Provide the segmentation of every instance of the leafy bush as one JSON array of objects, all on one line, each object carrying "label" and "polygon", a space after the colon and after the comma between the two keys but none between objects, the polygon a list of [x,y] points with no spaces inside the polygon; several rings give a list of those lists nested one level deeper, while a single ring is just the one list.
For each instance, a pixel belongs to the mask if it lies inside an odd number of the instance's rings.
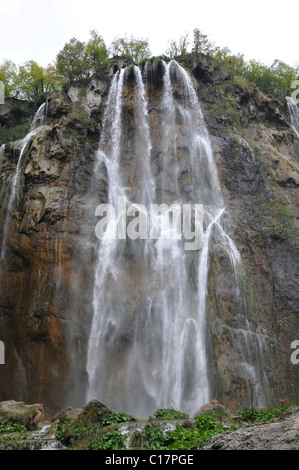
[{"label": "leafy bush", "polygon": [[98,437],[95,441],[91,446],[90,448],[93,450],[124,450],[126,449],[125,442],[125,436],[120,433],[121,432],[115,431],[110,431]]},{"label": "leafy bush", "polygon": [[274,409],[252,409],[246,408],[240,412],[236,413],[242,420],[242,421],[249,422],[257,421],[263,423],[276,419],[281,417],[288,407],[287,405],[283,405],[279,407]]},{"label": "leafy bush", "polygon": [[6,423],[0,423],[0,433],[10,433],[19,432],[23,434],[23,433],[27,432],[27,428],[24,426],[20,424],[8,422]]},{"label": "leafy bush", "polygon": [[188,415],[179,411],[175,410],[171,408],[172,409],[159,409],[154,413],[155,418],[163,420],[169,420],[184,419],[188,419],[189,417]]},{"label": "leafy bush", "polygon": [[103,420],[102,423],[103,426],[107,426],[109,425],[132,421],[132,417],[131,417],[125,413],[119,413],[115,412],[109,417]]},{"label": "leafy bush", "polygon": [[171,431],[166,431],[165,433],[153,426],[149,426],[144,429],[142,433],[146,448],[150,450],[194,450],[200,447],[212,436],[227,430],[226,426],[217,423],[216,417],[211,414],[204,415],[201,415],[195,418],[195,426],[192,428],[186,428],[180,425],[176,425],[175,430]]}]

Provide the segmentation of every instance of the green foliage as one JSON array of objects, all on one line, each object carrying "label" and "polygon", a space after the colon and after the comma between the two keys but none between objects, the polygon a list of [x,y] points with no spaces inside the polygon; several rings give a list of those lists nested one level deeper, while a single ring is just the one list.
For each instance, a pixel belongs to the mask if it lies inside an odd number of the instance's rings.
[{"label": "green foliage", "polygon": [[147,450],[165,450],[167,449],[168,439],[166,433],[164,435],[163,431],[162,431],[158,429],[153,426],[146,426],[142,431],[142,436]]},{"label": "green foliage", "polygon": [[120,433],[121,432],[115,431],[110,431],[98,437],[95,442],[91,445],[91,449],[94,450],[124,450],[126,449],[125,442],[125,436]]},{"label": "green foliage", "polygon": [[110,45],[109,52],[102,37],[94,29],[90,33],[90,39],[85,43],[73,37],[57,54],[55,64],[42,67],[33,60],[29,60],[19,67],[11,61],[6,59],[0,65],[0,80],[4,83],[6,97],[16,97],[28,100],[35,100],[41,96],[55,90],[60,90],[63,86],[79,82],[84,82],[96,74],[106,75],[109,54],[113,56],[119,55],[132,58],[134,62],[141,65],[147,60],[161,59],[168,61],[174,58],[184,59],[189,50],[195,56],[202,53],[208,56],[217,70],[221,70],[224,76],[229,78],[240,77],[247,82],[255,84],[262,92],[283,99],[291,94],[291,84],[299,78],[299,66],[292,67],[280,60],[275,60],[271,66],[267,66],[256,60],[246,62],[242,54],[234,54],[226,47],[222,48],[215,46],[203,32],[196,27],[193,31],[193,41],[189,41],[189,34],[185,33],[177,41],[170,40],[166,54],[150,58],[149,40],[125,36],[114,39]]},{"label": "green foliage", "polygon": [[148,40],[144,39],[137,39],[132,36],[130,37],[125,36],[123,37],[115,38],[112,42],[110,48],[110,54],[113,56],[124,56],[132,58],[135,63],[139,63],[144,59],[150,57],[151,53],[149,48],[149,44]]},{"label": "green foliage", "polygon": [[159,409],[154,413],[155,418],[163,420],[169,420],[184,419],[188,419],[189,417],[188,415],[179,411],[175,410],[171,408],[172,409]]},{"label": "green foliage", "polygon": [[113,430],[106,432],[102,429],[107,425],[116,424],[126,421],[130,419],[127,415],[120,413],[115,413],[114,422],[108,423],[107,420],[100,423],[96,423],[92,422],[88,423],[84,423],[79,419],[71,420],[67,422],[57,424],[55,437],[69,447],[76,449],[77,445],[81,450],[121,450],[125,449],[125,437],[119,431]]},{"label": "green foliage", "polygon": [[281,61],[275,60],[271,66],[267,66],[255,60],[251,60],[246,66],[243,71],[243,75],[246,80],[253,83],[262,91],[266,94],[272,95],[278,98],[284,98],[290,95],[292,82],[299,77],[299,69],[292,67]]},{"label": "green foliage", "polygon": [[282,405],[277,408],[273,409],[256,409],[246,408],[235,415],[239,416],[242,421],[249,422],[259,422],[264,423],[281,417],[288,407],[288,405]]},{"label": "green foliage", "polygon": [[4,83],[5,87],[5,96],[7,97],[11,97],[15,95],[17,93],[16,88],[16,82],[17,72],[18,70],[16,64],[10,60],[5,59],[0,66],[0,80]]},{"label": "green foliage", "polygon": [[145,58],[141,60],[138,64],[140,67],[140,65],[144,65],[147,62],[151,62],[151,63],[155,61],[156,60],[163,60],[165,62],[170,62],[172,60],[171,57],[165,55],[162,55],[158,56],[153,56],[149,58]]},{"label": "green foliage", "polygon": [[26,427],[20,424],[16,423],[6,422],[8,423],[0,423],[0,433],[13,433],[18,432],[22,434],[26,432],[28,432],[27,431]]},{"label": "green foliage", "polygon": [[96,73],[104,70],[108,60],[108,52],[104,41],[102,37],[98,35],[96,31],[92,30],[90,34],[91,36],[90,40],[86,43],[80,41],[73,37],[56,56],[56,68],[59,75],[60,75],[70,84],[90,78]]},{"label": "green foliage", "polygon": [[195,450],[202,446],[210,437],[228,429],[223,425],[217,423],[216,417],[211,414],[207,414],[205,415],[201,415],[195,418],[195,426],[192,428],[186,428],[178,424],[173,431],[166,431],[165,433],[153,426],[148,426],[141,432],[145,443],[146,449],[151,450]]},{"label": "green foliage", "polygon": [[114,412],[111,416],[107,418],[102,421],[103,426],[109,426],[107,425],[117,424],[125,422],[129,422],[132,421],[132,417],[131,417],[125,413],[120,413]]},{"label": "green foliage", "polygon": [[85,50],[85,54],[88,66],[92,74],[96,73],[100,71],[103,71],[108,62],[108,51],[104,41],[102,37],[98,35],[98,34],[94,29],[90,33],[91,37],[86,45]]},{"label": "green foliage", "polygon": [[85,47],[84,43],[79,41],[75,38],[72,38],[63,48],[57,55],[56,60],[56,64],[57,72],[68,81],[70,84],[74,82],[88,77],[90,72],[87,66],[87,60],[85,54]]},{"label": "green foliage", "polygon": [[59,81],[55,73],[55,70],[51,65],[46,68],[42,67],[32,60],[30,60],[20,67],[18,73],[16,77],[16,87],[19,98],[25,99],[29,101],[33,101],[41,96],[53,91],[58,88],[58,83]]},{"label": "green foliage", "polygon": [[64,438],[64,434],[68,426],[68,424],[66,423],[58,423],[56,426],[56,431],[55,435],[56,439],[61,440]]},{"label": "green foliage", "polygon": [[208,54],[212,54],[214,50],[214,45],[209,40],[207,35],[204,34],[197,28],[193,30],[193,38],[192,53],[196,54],[203,53],[207,55]]},{"label": "green foliage", "polygon": [[13,97],[30,101],[34,101],[41,96],[60,88],[61,84],[61,79],[58,75],[54,66],[49,64],[47,67],[42,67],[36,62],[32,60],[25,62],[22,66],[18,67],[11,61],[5,59],[0,67],[0,80],[5,84],[5,97]]}]

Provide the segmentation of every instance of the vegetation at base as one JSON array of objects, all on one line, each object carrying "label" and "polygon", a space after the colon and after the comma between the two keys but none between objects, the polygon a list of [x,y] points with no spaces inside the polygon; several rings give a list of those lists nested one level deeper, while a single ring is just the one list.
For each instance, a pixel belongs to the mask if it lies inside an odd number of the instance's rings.
[{"label": "vegetation at base", "polygon": [[246,422],[257,422],[264,423],[281,417],[283,413],[288,409],[288,405],[282,405],[275,409],[256,409],[247,408],[235,414],[243,421]]},{"label": "vegetation at base", "polygon": [[204,54],[211,60],[214,68],[223,70],[228,77],[240,77],[248,83],[253,83],[263,92],[278,98],[284,98],[292,93],[292,83],[299,78],[299,65],[293,67],[277,59],[269,66],[255,60],[246,61],[242,53],[234,54],[226,47],[221,48],[212,43],[206,35],[197,28],[193,30],[193,37],[190,41],[189,34],[184,34],[177,40],[170,40],[166,51],[160,55],[151,57],[150,49],[148,40],[127,35],[114,39],[108,48],[103,38],[94,29],[90,33],[90,38],[86,43],[72,37],[58,53],[55,60],[47,66],[43,67],[33,60],[29,60],[20,66],[8,59],[4,59],[0,65],[0,80],[4,83],[6,97],[14,97],[32,101],[54,90],[59,90],[74,83],[87,83],[94,75],[99,75],[104,79],[107,75],[108,67],[110,59],[115,56],[123,56],[131,59],[137,64],[143,64],[149,60],[161,59],[167,61],[175,59],[183,63],[186,58]]},{"label": "vegetation at base", "polygon": [[195,423],[194,427],[190,428],[183,427],[182,425],[177,425],[173,431],[168,431],[164,432],[153,426],[146,427],[142,432],[146,450],[195,450],[202,446],[209,438],[215,435],[228,430],[230,428],[217,422],[216,416],[209,414],[204,414],[195,418]]},{"label": "vegetation at base", "polygon": [[0,423],[0,434],[3,433],[14,433],[16,432],[21,433],[23,434],[27,432],[27,428],[26,427],[22,425],[17,423],[8,422],[6,423]]},{"label": "vegetation at base", "polygon": [[64,445],[71,449],[88,450],[125,450],[125,438],[118,430],[110,430],[105,432],[105,425],[98,423],[83,424],[79,419],[65,423],[61,423],[57,424],[56,439],[62,441]]},{"label": "vegetation at base", "polygon": [[127,422],[133,421],[132,420],[132,418],[128,415],[125,413],[121,413],[113,412],[111,416],[103,420],[102,423],[105,426]]},{"label": "vegetation at base", "polygon": [[172,408],[168,409],[159,409],[155,412],[154,416],[156,419],[163,420],[171,420],[184,419],[188,419],[189,417],[188,415]]},{"label": "vegetation at base", "polygon": [[[157,409],[152,420],[136,422],[136,430],[132,429],[130,440],[130,448],[145,450],[198,450],[210,438],[222,432],[233,431],[247,424],[256,423],[264,423],[281,418],[288,408],[297,405],[284,403],[276,408],[263,409],[247,408],[235,413],[210,411],[191,419],[184,413],[171,409]],[[98,416],[99,421],[94,421],[94,415],[91,414],[87,420],[83,417],[79,417],[56,424],[56,437],[68,450],[125,450],[127,437],[121,430],[123,423],[134,422],[135,418],[124,413],[114,412],[102,419],[100,412]],[[0,447],[8,441],[23,440],[26,447],[26,438],[30,441],[31,435],[26,427],[18,423],[9,422],[5,423],[0,421]],[[181,423],[173,421],[180,419],[187,420]],[[165,427],[163,421],[169,421]]]}]

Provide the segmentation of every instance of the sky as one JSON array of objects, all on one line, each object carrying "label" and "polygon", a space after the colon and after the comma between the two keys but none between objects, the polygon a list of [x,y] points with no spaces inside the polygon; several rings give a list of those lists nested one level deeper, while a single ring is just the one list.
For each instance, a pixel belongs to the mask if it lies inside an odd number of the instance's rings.
[{"label": "sky", "polygon": [[34,60],[43,66],[54,62],[57,54],[73,36],[82,41],[88,41],[91,30],[95,29],[103,38],[107,46],[116,38],[126,34],[149,40],[152,55],[160,55],[166,52],[169,40],[176,40],[188,33],[191,41],[193,36],[192,31],[197,28],[209,37],[210,41],[221,47],[228,47],[234,54],[243,53],[246,60],[256,59],[269,66],[276,59],[282,60],[292,66],[299,63],[299,47],[298,32],[299,4],[298,0],[218,0],[149,0],[145,2],[140,0],[0,0],[0,63],[4,59],[10,59],[19,66],[28,60]]}]

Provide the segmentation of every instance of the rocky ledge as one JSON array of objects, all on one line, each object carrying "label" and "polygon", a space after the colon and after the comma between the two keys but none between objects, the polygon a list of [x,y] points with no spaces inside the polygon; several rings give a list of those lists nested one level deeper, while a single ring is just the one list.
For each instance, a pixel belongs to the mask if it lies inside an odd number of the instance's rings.
[{"label": "rocky ledge", "polygon": [[229,431],[210,438],[203,446],[200,450],[299,450],[299,407],[288,409],[281,418],[262,424],[255,424],[248,426],[244,426],[234,431]]}]

